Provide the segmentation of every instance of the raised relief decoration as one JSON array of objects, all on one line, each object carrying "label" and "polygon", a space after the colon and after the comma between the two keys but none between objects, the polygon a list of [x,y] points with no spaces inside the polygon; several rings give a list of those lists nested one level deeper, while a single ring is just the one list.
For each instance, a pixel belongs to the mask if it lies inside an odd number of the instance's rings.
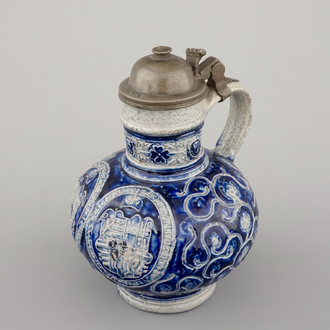
[{"label": "raised relief decoration", "polygon": [[156,141],[142,139],[127,132],[125,132],[126,138],[126,155],[131,162],[139,167],[147,169],[174,168],[178,168],[191,165],[203,156],[203,148],[201,144],[201,132],[199,131],[187,137],[185,137],[180,140],[172,139],[174,140],[154,140]]},{"label": "raised relief decoration", "polygon": [[[160,279],[165,273],[172,255],[176,243],[174,218],[169,205],[161,195],[149,188],[140,186],[123,186],[115,189],[104,196],[96,203],[92,214],[88,221],[85,237],[88,251],[94,266],[109,279],[117,283],[132,287],[144,286]],[[145,206],[150,203],[154,206],[154,211],[144,216]],[[151,244],[157,253],[151,251]],[[120,208],[116,207],[119,201]],[[96,239],[94,248],[93,239]]]},{"label": "raised relief decoration", "polygon": [[110,208],[105,211],[101,217],[101,226],[100,235],[95,244],[96,247],[99,252],[99,257],[104,267],[121,278],[137,278],[148,271],[148,266],[153,259],[153,255],[149,252],[150,240],[152,231],[157,232],[155,228],[153,220],[149,217],[142,219],[138,213],[131,218],[126,218],[121,210],[116,212]]},{"label": "raised relief decoration", "polygon": [[91,212],[94,204],[98,197],[105,183],[109,176],[110,172],[110,166],[105,162],[101,161],[94,164],[93,167],[80,177],[75,187],[71,201],[71,224],[72,234],[77,244],[79,249],[81,249],[81,239],[82,235],[87,219]]}]

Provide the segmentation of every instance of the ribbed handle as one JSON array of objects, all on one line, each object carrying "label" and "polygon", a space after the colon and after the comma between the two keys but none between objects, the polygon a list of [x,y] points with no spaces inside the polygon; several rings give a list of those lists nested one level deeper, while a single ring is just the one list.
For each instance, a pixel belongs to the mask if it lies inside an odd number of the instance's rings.
[{"label": "ribbed handle", "polygon": [[236,154],[240,148],[248,132],[252,119],[252,101],[249,93],[237,82],[232,82],[227,84],[231,91],[230,100],[230,108],[228,118],[226,124],[222,133],[216,144],[214,151],[215,153],[231,160],[234,160]]}]

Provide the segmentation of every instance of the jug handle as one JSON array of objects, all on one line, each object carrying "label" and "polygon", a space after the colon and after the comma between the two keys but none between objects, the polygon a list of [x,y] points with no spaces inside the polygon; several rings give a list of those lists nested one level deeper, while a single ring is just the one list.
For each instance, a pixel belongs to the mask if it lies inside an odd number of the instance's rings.
[{"label": "jug handle", "polygon": [[247,134],[252,121],[252,100],[249,93],[237,82],[231,82],[227,84],[230,96],[230,108],[226,124],[219,138],[216,143],[214,153],[229,159],[233,161]]},{"label": "jug handle", "polygon": [[[225,77],[225,67],[221,61],[214,57],[209,57],[199,65],[195,65],[198,73],[207,83],[209,90],[208,96],[206,98],[206,114],[217,102],[221,102],[230,96],[230,108],[227,121],[221,135],[217,141],[214,153],[224,157],[233,161],[247,134],[252,120],[252,101],[248,92],[239,84],[237,79]],[[196,62],[205,54],[205,50],[203,53],[196,49],[194,54],[198,53],[200,57],[196,61]],[[189,48],[186,53],[191,56],[191,51]]]}]

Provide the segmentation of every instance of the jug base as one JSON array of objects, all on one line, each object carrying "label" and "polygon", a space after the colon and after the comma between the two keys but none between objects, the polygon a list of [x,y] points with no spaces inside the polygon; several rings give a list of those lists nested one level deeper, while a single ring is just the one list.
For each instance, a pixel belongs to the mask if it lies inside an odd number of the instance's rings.
[{"label": "jug base", "polygon": [[214,284],[200,290],[199,291],[188,296],[181,297],[170,299],[161,299],[149,297],[137,294],[130,291],[118,285],[117,286],[118,291],[120,295],[126,302],[134,307],[145,311],[157,313],[178,313],[187,311],[192,309],[200,305],[206,301],[214,293],[216,286],[215,282]]}]

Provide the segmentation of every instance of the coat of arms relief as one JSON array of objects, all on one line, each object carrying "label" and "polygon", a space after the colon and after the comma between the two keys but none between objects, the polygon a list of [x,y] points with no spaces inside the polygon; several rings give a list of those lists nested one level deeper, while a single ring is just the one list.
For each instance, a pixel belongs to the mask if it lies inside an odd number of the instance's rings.
[{"label": "coat of arms relief", "polygon": [[[128,278],[138,278],[148,272],[149,266],[154,257],[149,251],[150,243],[152,232],[157,233],[153,219],[149,217],[142,218],[138,213],[129,218],[125,216],[122,210],[115,210],[108,208],[103,213],[100,218],[101,224],[99,237],[94,244],[99,253],[99,258],[104,267],[114,274],[123,279]],[[122,207],[130,207],[139,211],[143,204],[141,198],[135,195],[129,195],[122,201]]]}]

